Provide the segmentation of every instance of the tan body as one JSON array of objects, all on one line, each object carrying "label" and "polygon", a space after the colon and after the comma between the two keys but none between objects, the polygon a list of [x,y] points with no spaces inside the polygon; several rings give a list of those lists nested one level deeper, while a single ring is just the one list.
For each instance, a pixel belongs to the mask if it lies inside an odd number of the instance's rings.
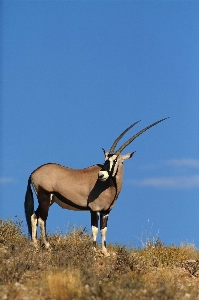
[{"label": "tan body", "polygon": [[116,199],[122,187],[123,168],[123,164],[121,164],[115,179],[109,178],[105,181],[100,181],[98,178],[98,174],[103,165],[96,165],[83,169],[75,169],[69,168],[56,164],[46,164],[35,170],[31,175],[31,180],[37,195],[41,194],[43,191],[47,192],[51,195],[53,195],[49,201],[49,205],[55,202],[64,208],[74,210],[91,210],[97,212],[111,210]]}]

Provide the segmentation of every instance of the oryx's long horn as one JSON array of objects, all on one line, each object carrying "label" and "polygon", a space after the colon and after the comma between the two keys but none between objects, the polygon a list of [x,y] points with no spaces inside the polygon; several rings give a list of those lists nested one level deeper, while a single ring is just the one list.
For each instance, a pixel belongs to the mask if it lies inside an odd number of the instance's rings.
[{"label": "oryx's long horn", "polygon": [[122,152],[125,147],[127,146],[140,135],[146,131],[147,130],[161,122],[169,118],[165,118],[163,119],[162,119],[148,126],[142,130],[140,131],[132,137],[126,142],[117,150],[115,154],[118,155]]},{"label": "oryx's long horn", "polygon": [[139,122],[142,120],[140,120],[134,123],[130,126],[124,131],[120,134],[118,138],[114,141],[110,149],[109,153],[112,154],[114,153],[114,150],[116,146],[119,141],[124,135],[128,130],[129,130],[135,125]]}]

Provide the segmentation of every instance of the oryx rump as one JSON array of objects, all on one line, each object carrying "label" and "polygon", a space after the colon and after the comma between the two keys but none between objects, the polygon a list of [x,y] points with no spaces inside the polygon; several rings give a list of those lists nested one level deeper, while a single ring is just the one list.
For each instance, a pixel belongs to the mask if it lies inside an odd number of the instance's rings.
[{"label": "oryx rump", "polygon": [[[53,163],[49,163],[41,166],[32,172],[29,178],[25,199],[25,211],[28,228],[30,235],[35,246],[37,246],[36,233],[38,223],[41,229],[41,234],[46,248],[50,247],[46,235],[46,223],[49,207],[55,202],[63,208],[71,210],[90,211],[91,215],[91,223],[94,247],[95,247],[98,230],[98,220],[100,217],[100,228],[102,239],[102,251],[107,256],[106,243],[106,236],[108,216],[113,207],[122,188],[124,167],[123,166],[123,161],[131,158],[135,151],[121,156],[121,153],[127,145],[144,132],[153,126],[167,119],[167,117],[150,125],[137,133],[126,142],[115,152],[116,145],[126,132],[140,121],[136,122],[129,127],[116,139],[108,152],[103,149],[105,157],[105,164],[99,164],[83,169],[74,169],[66,167]],[[31,185],[38,199],[39,204],[37,209],[34,213],[34,203]]]}]

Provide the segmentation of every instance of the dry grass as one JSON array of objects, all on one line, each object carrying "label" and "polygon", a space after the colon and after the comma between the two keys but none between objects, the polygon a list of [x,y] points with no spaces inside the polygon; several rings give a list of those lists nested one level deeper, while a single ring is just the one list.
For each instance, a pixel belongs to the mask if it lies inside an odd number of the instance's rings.
[{"label": "dry grass", "polygon": [[171,246],[167,247],[158,239],[152,242],[148,242],[145,248],[141,249],[128,249],[123,246],[108,245],[108,249],[111,254],[111,257],[104,257],[98,247],[97,252],[93,252],[92,247],[92,242],[89,234],[84,230],[75,228],[64,237],[62,234],[50,235],[51,250],[45,250],[40,240],[40,250],[36,251],[27,237],[23,232],[21,222],[15,222],[11,220],[0,220],[0,299],[41,300],[70,300],[74,299],[79,300],[97,300],[101,299],[112,300],[127,300],[136,299],[140,300],[151,299],[159,300],[176,299],[184,300],[191,299],[199,299],[199,251],[192,245]]},{"label": "dry grass", "polygon": [[68,268],[62,272],[57,271],[46,276],[47,285],[49,290],[49,294],[50,298],[61,300],[81,299],[85,289],[82,281],[80,271],[77,269],[72,269]]}]

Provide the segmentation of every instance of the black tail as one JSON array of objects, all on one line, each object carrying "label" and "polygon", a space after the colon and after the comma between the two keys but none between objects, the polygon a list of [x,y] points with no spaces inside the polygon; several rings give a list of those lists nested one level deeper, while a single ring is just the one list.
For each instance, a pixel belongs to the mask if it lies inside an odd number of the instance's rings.
[{"label": "black tail", "polygon": [[32,230],[31,221],[31,217],[34,211],[34,200],[32,191],[31,186],[31,177],[29,177],[25,199],[24,206],[26,219],[29,233],[32,239]]}]

